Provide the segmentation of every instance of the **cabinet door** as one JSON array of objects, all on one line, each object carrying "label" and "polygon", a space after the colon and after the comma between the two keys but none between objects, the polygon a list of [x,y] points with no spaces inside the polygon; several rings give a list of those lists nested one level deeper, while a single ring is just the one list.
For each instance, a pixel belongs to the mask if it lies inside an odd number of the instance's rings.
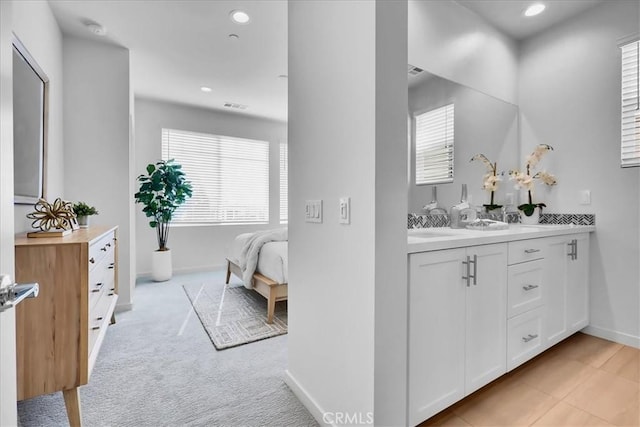
[{"label": "cabinet door", "polygon": [[466,302],[466,333],[465,394],[469,394],[505,373],[506,369],[507,271],[507,244],[494,244],[467,248],[467,255],[472,259],[476,256],[475,278],[470,280],[470,285],[467,289]]},{"label": "cabinet door", "polygon": [[570,241],[575,239],[576,243],[575,256],[571,257],[567,257],[567,326],[569,333],[573,333],[587,326],[589,320],[588,291],[589,246],[589,234],[581,234],[573,237]]},{"label": "cabinet door", "polygon": [[548,238],[547,258],[546,261],[547,265],[545,277],[544,291],[545,291],[545,309],[544,323],[545,331],[544,335],[546,342],[545,349],[557,343],[563,339],[568,335],[566,320],[566,282],[568,261],[570,252],[567,236]]},{"label": "cabinet door", "polygon": [[463,271],[462,264],[465,254],[465,249],[449,250],[410,254],[409,261],[409,413],[411,425],[416,425],[464,397],[465,294],[466,288],[462,278]]}]

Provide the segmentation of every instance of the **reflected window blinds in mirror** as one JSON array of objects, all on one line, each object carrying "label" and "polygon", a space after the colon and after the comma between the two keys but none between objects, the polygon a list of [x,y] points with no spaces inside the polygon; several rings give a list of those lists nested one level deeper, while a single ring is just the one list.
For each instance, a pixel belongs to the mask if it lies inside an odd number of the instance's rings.
[{"label": "reflected window blinds in mirror", "polygon": [[628,42],[620,46],[622,52],[621,77],[621,116],[622,120],[621,127],[621,167],[627,167],[640,166],[640,100],[639,96],[640,84],[640,41],[636,40],[632,42]]},{"label": "reflected window blinds in mirror", "polygon": [[13,43],[13,115],[14,137],[14,202],[21,204],[33,204],[44,195],[45,182],[44,178],[47,129],[47,110],[48,78],[20,41],[14,38]]},{"label": "reflected window blinds in mirror", "polygon": [[417,185],[447,183],[453,182],[454,152],[454,103],[415,115],[415,160],[416,172],[415,177]]}]

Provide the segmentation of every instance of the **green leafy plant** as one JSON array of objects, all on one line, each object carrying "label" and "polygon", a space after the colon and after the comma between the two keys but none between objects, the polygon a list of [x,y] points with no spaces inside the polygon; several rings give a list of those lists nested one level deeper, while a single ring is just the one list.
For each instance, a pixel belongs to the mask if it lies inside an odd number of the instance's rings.
[{"label": "green leafy plant", "polygon": [[72,208],[77,217],[87,216],[98,215],[99,213],[94,206],[90,206],[84,202],[78,202],[74,204],[73,204]]},{"label": "green leafy plant", "polygon": [[137,180],[140,184],[139,191],[134,195],[136,202],[144,205],[142,210],[150,220],[148,225],[156,230],[159,251],[166,251],[170,225],[175,211],[178,207],[186,202],[187,198],[191,197],[192,193],[191,183],[187,181],[181,165],[172,160],[160,161],[154,164],[149,164],[146,168],[147,174],[138,176]]}]

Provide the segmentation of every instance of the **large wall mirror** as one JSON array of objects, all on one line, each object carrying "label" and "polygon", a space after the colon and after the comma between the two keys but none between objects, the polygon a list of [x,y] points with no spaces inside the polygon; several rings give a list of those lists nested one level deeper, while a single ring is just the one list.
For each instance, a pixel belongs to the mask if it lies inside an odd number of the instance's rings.
[{"label": "large wall mirror", "polygon": [[[437,76],[424,70],[418,76],[409,76],[409,113],[411,117],[423,111],[431,111],[446,105],[455,106],[454,134],[454,173],[452,179],[443,184],[438,184],[438,202],[448,209],[460,201],[461,191],[461,184],[467,184],[469,193],[475,206],[489,203],[489,193],[481,188],[486,168],[481,162],[469,163],[474,154],[482,153],[492,161],[498,163],[498,171],[506,171],[518,163],[518,107],[514,105],[468,87]],[[424,205],[432,200],[432,185],[416,185],[415,172],[415,145],[414,136],[415,124],[412,119],[411,132],[410,161],[409,212],[421,213]],[[503,202],[507,193],[516,193],[512,186],[504,182],[498,187],[496,202]],[[509,180],[506,175],[503,180]]]},{"label": "large wall mirror", "polygon": [[45,179],[48,114],[48,78],[41,68],[18,39],[14,36],[13,43],[13,111],[14,146],[14,204],[33,204],[40,198],[45,196]]}]

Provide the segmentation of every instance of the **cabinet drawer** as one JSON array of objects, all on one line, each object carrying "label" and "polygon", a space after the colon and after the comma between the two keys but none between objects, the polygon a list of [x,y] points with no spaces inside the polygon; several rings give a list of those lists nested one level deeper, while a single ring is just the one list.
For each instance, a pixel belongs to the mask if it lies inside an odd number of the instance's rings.
[{"label": "cabinet drawer", "polygon": [[543,310],[542,307],[527,312],[508,320],[507,337],[507,370],[510,371],[538,354],[544,349],[542,336],[543,326]]},{"label": "cabinet drawer", "polygon": [[96,267],[90,271],[88,284],[89,302],[89,307],[91,308],[95,305],[105,288],[113,288],[115,275],[114,273],[115,269],[114,253],[113,249],[104,256],[104,257]]},{"label": "cabinet drawer", "polygon": [[508,264],[510,265],[538,259],[542,259],[545,257],[546,249],[546,243],[544,239],[530,239],[519,241],[509,242],[508,247]]},{"label": "cabinet drawer", "polygon": [[113,232],[107,234],[97,241],[92,244],[89,248],[89,266],[90,270],[95,268],[109,252],[113,253],[115,246],[115,236]]},{"label": "cabinet drawer", "polygon": [[537,260],[508,266],[508,317],[510,318],[542,305],[544,292],[543,287],[543,282],[544,260]]},{"label": "cabinet drawer", "polygon": [[104,290],[100,297],[98,302],[89,312],[89,353],[91,353],[96,342],[101,333],[107,328],[110,322],[111,315],[117,299],[117,295],[111,290]]}]

